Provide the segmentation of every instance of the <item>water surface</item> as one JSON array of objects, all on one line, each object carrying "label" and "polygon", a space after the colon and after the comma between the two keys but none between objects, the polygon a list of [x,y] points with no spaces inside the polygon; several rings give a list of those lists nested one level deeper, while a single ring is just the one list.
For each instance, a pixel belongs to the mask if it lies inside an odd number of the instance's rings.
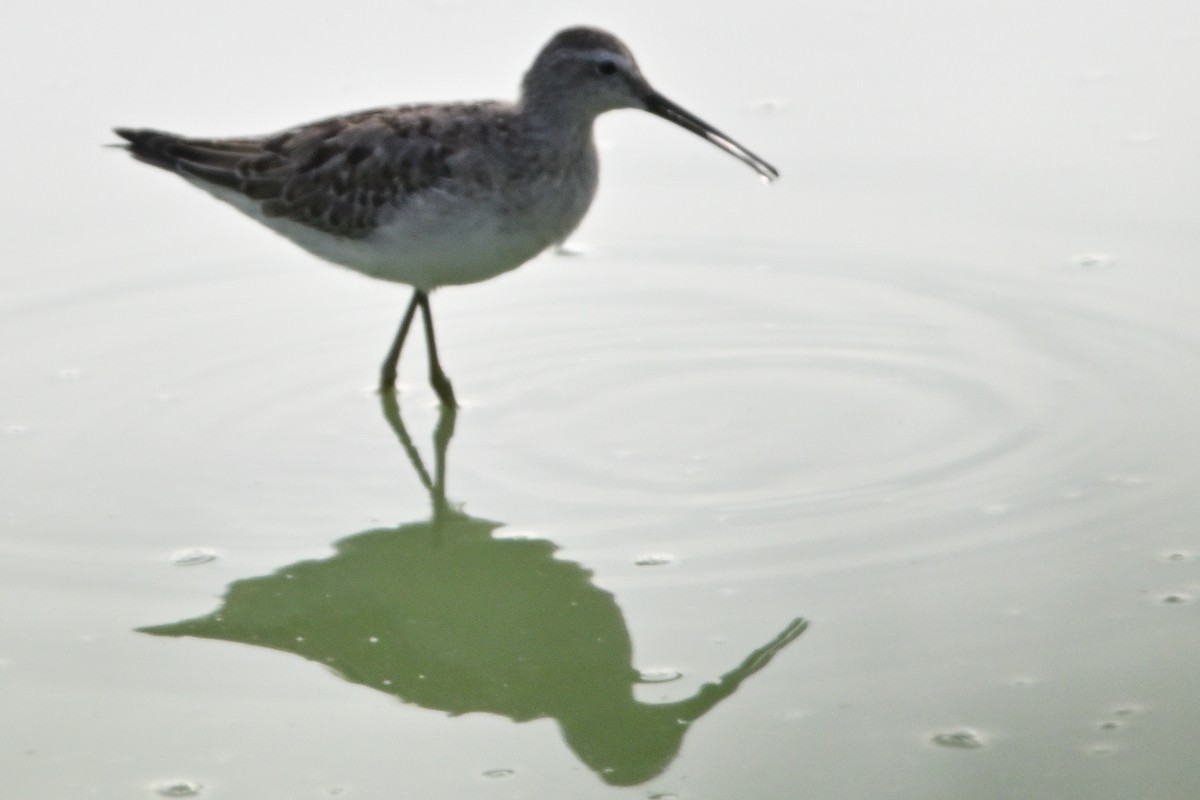
[{"label": "water surface", "polygon": [[[1098,12],[1082,2],[981,8],[817,4],[801,14],[771,3],[747,9],[761,38],[733,37],[724,10],[689,10],[685,28],[636,8],[526,9],[500,20],[473,6],[460,45],[486,51],[491,67],[450,59],[443,72],[412,68],[451,49],[430,39],[397,54],[392,24],[340,37],[333,63],[309,63],[307,44],[340,22],[253,10],[237,29],[203,17],[190,37],[132,3],[80,14],[70,27],[25,10],[5,59],[17,109],[40,126],[8,138],[5,245],[0,312],[0,593],[0,764],[14,796],[385,797],[919,797],[1192,798],[1200,791],[1194,752],[1200,699],[1194,689],[1200,585],[1200,334],[1194,200],[1200,115],[1179,97],[1199,68],[1193,7],[1162,0]],[[546,255],[507,277],[435,296],[442,357],[465,407],[450,421],[435,408],[418,346],[405,355],[396,407],[370,388],[406,294],[318,263],[178,182],[97,147],[109,124],[152,124],[204,133],[267,130],[325,113],[402,99],[505,94],[545,34],[585,19],[624,35],[663,90],[779,164],[785,178],[769,188],[712,148],[633,113],[601,121],[605,185],[569,256]],[[423,25],[462,24],[461,8],[437,4],[416,12]],[[259,103],[259,74],[285,75]],[[212,36],[231,42],[215,64]]]}]

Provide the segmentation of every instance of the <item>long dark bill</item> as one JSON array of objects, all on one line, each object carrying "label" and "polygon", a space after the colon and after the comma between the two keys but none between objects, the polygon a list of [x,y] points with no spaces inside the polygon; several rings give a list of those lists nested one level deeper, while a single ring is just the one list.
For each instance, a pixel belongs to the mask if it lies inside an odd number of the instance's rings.
[{"label": "long dark bill", "polygon": [[779,170],[728,136],[676,104],[657,92],[652,92],[645,98],[646,110],[686,129],[714,144],[751,167],[768,180],[773,180],[779,177]]}]

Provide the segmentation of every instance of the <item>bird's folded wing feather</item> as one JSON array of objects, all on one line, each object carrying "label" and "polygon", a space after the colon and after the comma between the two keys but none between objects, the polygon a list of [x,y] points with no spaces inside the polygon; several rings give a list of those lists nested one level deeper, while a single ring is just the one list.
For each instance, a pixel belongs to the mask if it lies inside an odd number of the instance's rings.
[{"label": "bird's folded wing feather", "polygon": [[437,107],[414,106],[379,110],[312,123],[268,137],[224,139],[187,138],[151,130],[118,129],[135,158],[238,194],[258,203],[263,216],[286,218],[337,235],[358,239],[371,231],[385,207],[398,207],[454,177],[454,154],[460,149],[470,115],[457,116],[429,112]]}]

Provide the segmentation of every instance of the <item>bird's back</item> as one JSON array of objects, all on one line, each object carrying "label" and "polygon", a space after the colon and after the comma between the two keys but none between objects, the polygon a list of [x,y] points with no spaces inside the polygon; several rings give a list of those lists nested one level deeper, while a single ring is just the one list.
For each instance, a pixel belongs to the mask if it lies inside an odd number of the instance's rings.
[{"label": "bird's back", "polygon": [[589,131],[577,141],[548,137],[511,105],[495,102],[444,105],[416,105],[382,108],[321,120],[265,137],[209,139],[190,138],[152,130],[117,129],[132,154],[141,161],[179,174],[323,258],[377,277],[423,287],[479,281],[514,267],[566,236],[581,219],[596,189],[596,164]]}]

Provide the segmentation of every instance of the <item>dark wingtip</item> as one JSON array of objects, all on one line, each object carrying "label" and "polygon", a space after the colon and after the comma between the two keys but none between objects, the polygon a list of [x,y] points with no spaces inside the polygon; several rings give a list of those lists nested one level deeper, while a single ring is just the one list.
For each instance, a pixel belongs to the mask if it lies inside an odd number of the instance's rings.
[{"label": "dark wingtip", "polygon": [[148,164],[166,169],[174,169],[178,158],[173,148],[182,140],[175,135],[151,129],[138,129],[122,127],[116,127],[112,131],[126,142],[113,144],[112,146],[125,149],[131,153],[138,160]]},{"label": "dark wingtip", "polygon": [[127,150],[131,150],[131,145],[136,135],[136,130],[128,128],[115,128],[111,130],[119,137],[125,140],[124,142],[109,142],[102,144],[103,147]]},{"label": "dark wingtip", "polygon": [[127,146],[136,151],[151,147],[160,147],[169,142],[178,140],[178,136],[151,129],[139,129],[123,127],[117,127],[112,129],[117,136],[126,141],[127,145],[117,144],[121,146]]}]

